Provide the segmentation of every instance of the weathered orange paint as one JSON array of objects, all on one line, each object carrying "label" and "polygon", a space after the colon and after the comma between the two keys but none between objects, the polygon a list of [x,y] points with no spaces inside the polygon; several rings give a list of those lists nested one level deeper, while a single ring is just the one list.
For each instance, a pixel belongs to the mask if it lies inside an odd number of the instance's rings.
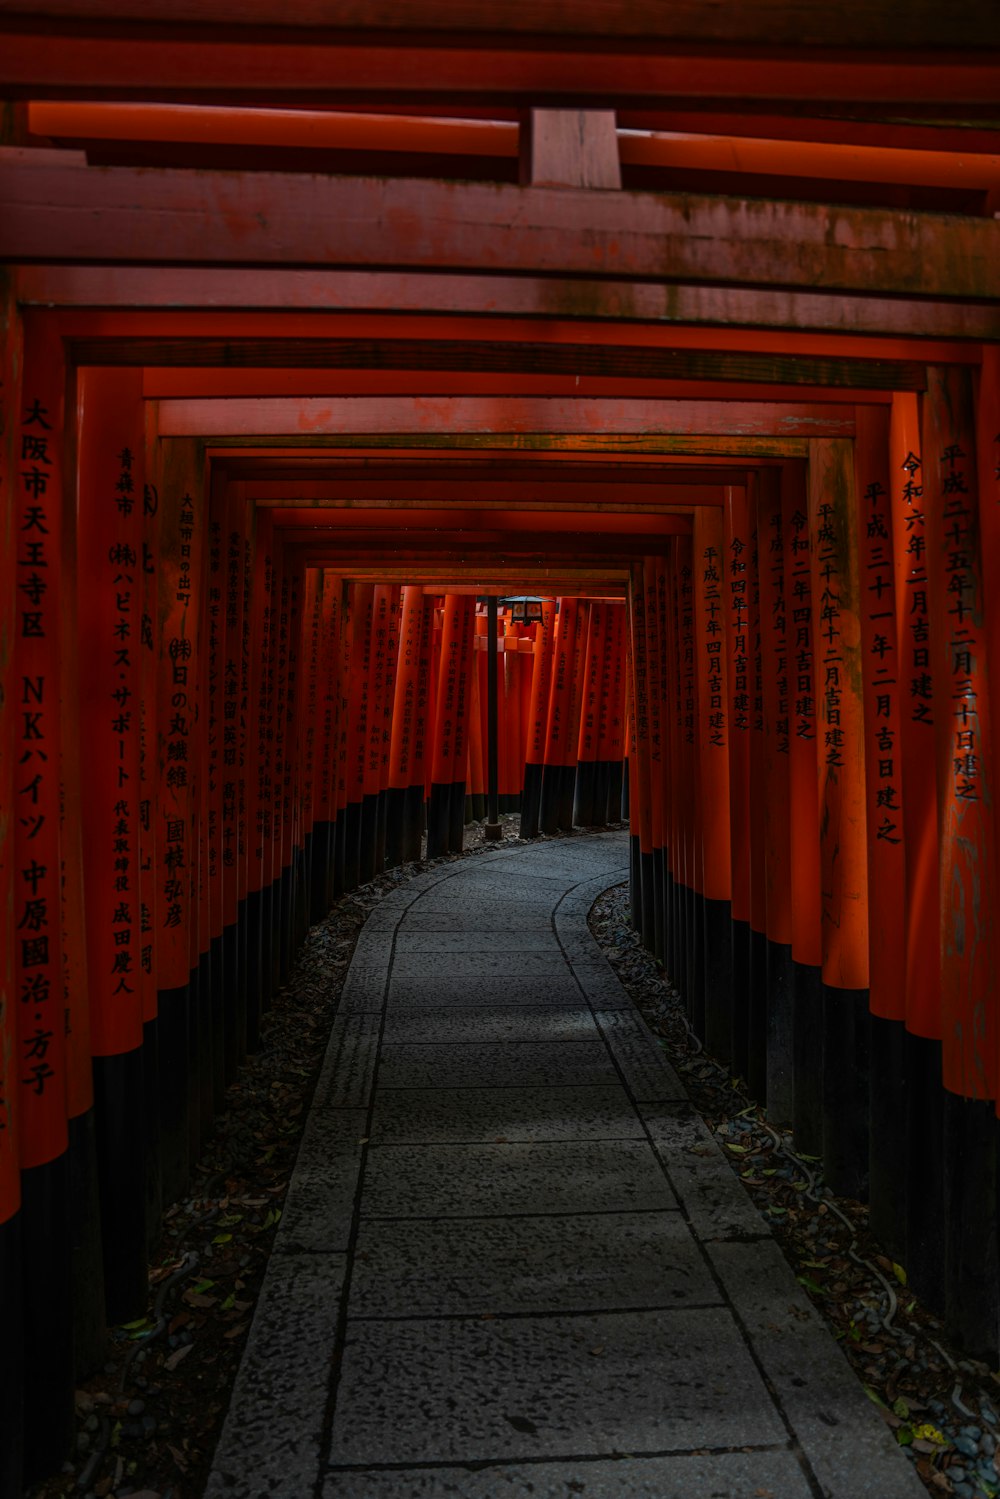
[{"label": "weathered orange paint", "polygon": [[727,488],[723,518],[724,606],[726,629],[729,743],[729,798],[732,914],[734,921],[748,922],[750,913],[750,802],[749,795],[750,735],[752,700],[751,682],[750,591],[749,557],[751,542],[749,510],[745,488]]},{"label": "weathered orange paint", "polygon": [[970,378],[967,372],[931,367],[922,414],[924,500],[927,516],[927,562],[931,611],[931,652],[941,689],[934,704],[940,858],[940,940],[943,1067],[943,1083],[951,1091],[972,1099],[995,1098],[996,1066],[995,835],[992,808],[994,798],[988,650],[979,519],[980,496]]},{"label": "weathered orange paint", "polygon": [[792,955],[795,962],[816,969],[822,964],[822,920],[817,752],[818,723],[816,671],[816,644],[812,608],[811,548],[806,477],[801,465],[786,465],[782,472],[782,516],[785,546],[785,589],[788,612],[788,642],[792,692],[790,729],[789,800]]},{"label": "weathered orange paint", "polygon": [[60,822],[61,680],[59,581],[61,566],[61,518],[64,495],[65,364],[59,343],[29,315],[24,319],[24,360],[19,409],[13,415],[17,430],[19,458],[12,502],[17,541],[13,559],[17,581],[13,651],[14,759],[14,956],[17,993],[17,1041],[14,1067],[20,1160],[26,1169],[50,1162],[66,1151],[68,1135],[64,989],[61,957]]},{"label": "weathered orange paint", "polygon": [[766,929],[769,940],[786,946],[792,942],[791,834],[790,803],[791,674],[788,641],[788,601],[785,591],[785,533],[781,491],[781,471],[771,467],[760,470],[757,489],[758,577],[764,723],[764,792],[767,810],[764,859]]},{"label": "weathered orange paint", "polygon": [[851,445],[836,441],[811,443],[809,473],[812,604],[818,712],[817,769],[818,773],[822,907],[823,981],[832,988],[865,989],[869,983],[868,940],[868,891],[860,600],[855,522],[856,502]]},{"label": "weathered orange paint", "polygon": [[893,526],[888,418],[881,412],[859,408],[855,456],[865,747],[869,905],[870,1005],[873,1013],[885,1019],[905,1020],[907,986],[899,981],[906,968],[906,862],[900,678],[894,563],[895,542]]}]

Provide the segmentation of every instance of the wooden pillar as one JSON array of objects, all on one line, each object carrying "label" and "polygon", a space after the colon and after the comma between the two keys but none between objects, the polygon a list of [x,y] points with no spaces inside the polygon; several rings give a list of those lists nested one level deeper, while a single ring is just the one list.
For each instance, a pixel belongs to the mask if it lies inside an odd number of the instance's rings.
[{"label": "wooden pillar", "polygon": [[[5,1357],[9,1378],[8,1397],[0,1405],[0,1490],[17,1495],[23,1487],[22,1446],[24,1403],[24,1360],[21,1243],[21,1199],[17,1101],[21,1086],[18,1075],[16,942],[14,904],[19,881],[15,848],[16,826],[11,815],[0,815],[0,1323],[5,1327]],[[0,271],[0,808],[12,808],[15,794],[15,770],[20,690],[16,674],[15,643],[17,604],[16,511],[20,500],[21,325],[9,275]]]},{"label": "wooden pillar", "polygon": [[785,560],[785,588],[789,627],[788,641],[791,676],[789,779],[791,922],[794,997],[793,1036],[795,1078],[793,1128],[797,1148],[809,1154],[821,1154],[823,1142],[822,1097],[822,920],[817,782],[817,718],[810,531],[805,466],[798,462],[784,465],[782,473],[782,507]]},{"label": "wooden pillar", "polygon": [[61,342],[52,321],[31,313],[24,318],[24,358],[21,391],[16,414],[17,456],[13,489],[15,604],[13,647],[13,924],[15,989],[18,997],[15,1062],[16,1112],[21,1167],[22,1297],[24,1324],[24,1467],[29,1481],[53,1470],[64,1455],[71,1431],[73,1378],[65,1013],[62,966],[60,808],[61,694],[66,686],[62,680],[60,593],[62,512],[64,504],[66,373]]},{"label": "wooden pillar", "polygon": [[788,601],[785,590],[785,536],[780,469],[768,466],[760,471],[758,490],[758,556],[764,713],[764,789],[767,805],[765,836],[766,984],[766,1104],[771,1121],[791,1123],[794,1117],[794,978],[792,952],[790,783],[791,675],[788,640]]},{"label": "wooden pillar", "polygon": [[751,686],[749,553],[750,547],[750,518],[745,488],[727,488],[724,511],[725,603],[730,774],[731,942],[732,999],[729,1056],[732,1069],[737,1076],[746,1076],[749,1052],[750,952],[750,735],[752,700]]},{"label": "wooden pillar", "polygon": [[995,1098],[997,1077],[996,970],[996,870],[991,703],[978,470],[970,372],[965,367],[930,367],[922,413],[924,503],[927,516],[927,557],[931,615],[931,656],[940,690],[935,709],[940,869],[940,939],[944,1105],[943,1200],[945,1228],[945,1310],[948,1323],[972,1351],[993,1356],[997,1347]]},{"label": "wooden pillar", "polygon": [[868,1193],[868,899],[861,632],[853,456],[849,441],[834,439],[810,442],[809,504],[812,551],[812,600],[818,705],[818,776],[822,910],[824,1163],[827,1180],[835,1191],[863,1199]]},{"label": "wooden pillar", "polygon": [[694,513],[693,549],[697,583],[695,596],[698,711],[698,750],[702,788],[700,828],[703,866],[702,921],[704,952],[704,1039],[709,1052],[723,1060],[729,1060],[732,1028],[731,863],[730,792],[730,734],[725,616],[725,545],[723,512],[719,507],[701,506]]},{"label": "wooden pillar", "polygon": [[542,605],[542,621],[537,625],[534,639],[531,690],[527,732],[523,800],[520,827],[521,838],[535,837],[538,833],[545,747],[545,737],[553,664],[553,653],[556,613],[555,600],[545,600]]},{"label": "wooden pillar", "polygon": [[855,453],[865,726],[866,798],[869,905],[869,982],[871,1017],[870,1176],[871,1219],[875,1232],[897,1258],[905,1255],[906,1190],[905,907],[906,882],[901,727],[900,662],[897,641],[893,524],[889,464],[889,413],[884,407],[857,407]]}]

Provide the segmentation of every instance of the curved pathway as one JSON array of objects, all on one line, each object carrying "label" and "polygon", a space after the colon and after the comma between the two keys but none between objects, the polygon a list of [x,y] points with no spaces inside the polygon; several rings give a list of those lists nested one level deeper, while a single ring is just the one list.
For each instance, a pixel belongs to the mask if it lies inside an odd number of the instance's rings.
[{"label": "curved pathway", "polygon": [[627,836],[614,833],[548,841],[439,866],[399,886],[368,919],[354,955],[206,1498],[357,1499],[691,1499],[919,1499],[925,1491],[870,1404],[587,929],[587,911],[601,891],[627,877]]}]

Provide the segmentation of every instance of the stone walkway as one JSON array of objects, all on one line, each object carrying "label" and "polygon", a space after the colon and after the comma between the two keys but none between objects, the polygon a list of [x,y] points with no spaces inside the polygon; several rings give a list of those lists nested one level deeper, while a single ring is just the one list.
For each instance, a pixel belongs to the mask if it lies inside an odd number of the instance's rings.
[{"label": "stone walkway", "polygon": [[625,834],[555,840],[439,866],[398,887],[369,918],[354,956],[206,1497],[309,1499],[633,1499],[921,1499],[925,1491],[865,1395],[586,928],[593,899],[628,875]]}]

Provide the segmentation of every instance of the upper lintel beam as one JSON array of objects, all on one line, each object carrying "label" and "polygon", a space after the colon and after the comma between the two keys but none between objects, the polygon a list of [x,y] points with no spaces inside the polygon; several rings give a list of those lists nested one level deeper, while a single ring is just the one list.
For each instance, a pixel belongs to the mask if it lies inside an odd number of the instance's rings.
[{"label": "upper lintel beam", "polygon": [[964,301],[1000,299],[1000,221],[830,205],[677,194],[617,193],[480,183],[128,168],[87,168],[74,153],[0,149],[0,259],[12,261],[355,267],[569,276],[644,282],[759,286]]}]

